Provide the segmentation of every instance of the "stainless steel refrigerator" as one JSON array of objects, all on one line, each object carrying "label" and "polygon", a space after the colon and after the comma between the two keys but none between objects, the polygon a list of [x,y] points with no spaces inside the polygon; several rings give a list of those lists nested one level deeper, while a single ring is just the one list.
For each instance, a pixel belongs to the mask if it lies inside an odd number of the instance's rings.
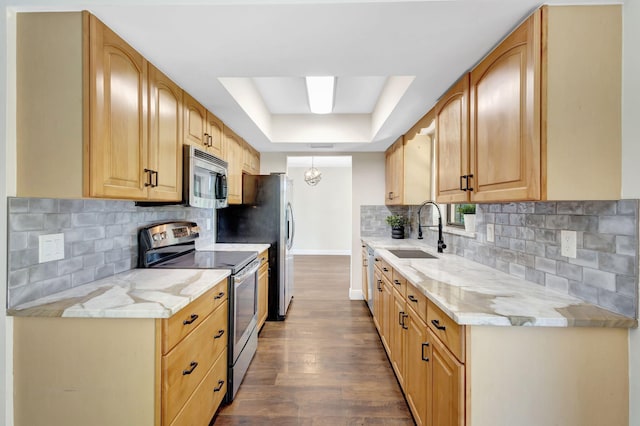
[{"label": "stainless steel refrigerator", "polygon": [[270,175],[243,175],[243,203],[216,210],[217,216],[217,243],[271,243],[269,250],[269,299],[268,320],[284,320],[293,295],[294,288],[293,275],[293,257],[291,253],[295,230],[293,211],[291,205],[293,181],[283,174],[274,174]]}]

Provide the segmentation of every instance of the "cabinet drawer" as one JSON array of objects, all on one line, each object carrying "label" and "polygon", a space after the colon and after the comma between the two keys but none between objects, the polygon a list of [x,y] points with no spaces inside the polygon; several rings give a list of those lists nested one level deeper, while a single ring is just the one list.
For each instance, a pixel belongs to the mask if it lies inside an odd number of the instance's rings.
[{"label": "cabinet drawer", "polygon": [[407,281],[401,274],[394,270],[393,269],[392,275],[393,279],[391,281],[395,290],[398,291],[402,298],[406,298],[407,290]]},{"label": "cabinet drawer", "polygon": [[427,322],[427,299],[425,295],[419,290],[410,283],[407,283],[406,288],[406,295],[407,305],[411,307],[418,315],[423,321]]},{"label": "cabinet drawer", "polygon": [[162,350],[163,355],[168,353],[175,345],[194,329],[212,312],[219,306],[227,300],[228,296],[227,284],[228,280],[225,278],[212,288],[168,319],[163,320],[163,327]]},{"label": "cabinet drawer", "polygon": [[465,346],[464,337],[464,326],[459,325],[430,300],[428,300],[427,315],[427,324],[433,332],[456,357],[462,362],[464,362],[464,352]]},{"label": "cabinet drawer", "polygon": [[380,258],[380,262],[378,262],[383,275],[390,281],[394,280],[393,279],[393,269],[385,260]]},{"label": "cabinet drawer", "polygon": [[188,400],[171,425],[176,426],[207,425],[217,410],[227,390],[227,354],[226,350],[220,354],[215,362],[208,372],[206,376]]},{"label": "cabinet drawer", "polygon": [[205,375],[219,354],[224,352],[227,345],[228,304],[224,304],[207,317],[201,324],[162,359],[162,382],[163,418],[168,419],[173,419],[179,410]]}]

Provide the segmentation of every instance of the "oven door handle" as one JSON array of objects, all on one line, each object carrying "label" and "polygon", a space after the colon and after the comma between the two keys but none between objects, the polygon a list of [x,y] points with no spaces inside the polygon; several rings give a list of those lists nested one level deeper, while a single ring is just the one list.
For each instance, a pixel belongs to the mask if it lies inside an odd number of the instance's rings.
[{"label": "oven door handle", "polygon": [[261,259],[257,259],[252,261],[252,262],[240,271],[234,276],[235,283],[237,284],[245,280],[245,279],[253,274],[257,273],[261,263]]}]

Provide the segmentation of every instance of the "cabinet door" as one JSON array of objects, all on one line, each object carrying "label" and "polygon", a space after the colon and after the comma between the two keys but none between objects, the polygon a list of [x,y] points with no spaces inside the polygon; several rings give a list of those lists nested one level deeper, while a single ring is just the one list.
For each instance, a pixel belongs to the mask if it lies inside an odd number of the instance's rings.
[{"label": "cabinet door", "polygon": [[384,347],[388,354],[391,352],[390,343],[391,330],[393,319],[393,305],[394,303],[392,289],[390,282],[383,275],[382,280],[382,292],[381,299],[382,309],[380,318],[382,331],[381,336]]},{"label": "cabinet door", "polygon": [[149,64],[149,140],[147,169],[152,170],[152,176],[149,176],[152,184],[149,188],[149,199],[163,201],[180,201],[182,197],[182,139],[183,135],[182,122],[182,89],[153,66]]},{"label": "cabinet door", "polygon": [[471,154],[470,172],[473,176],[472,201],[536,200],[540,198],[540,46],[540,12],[529,18],[509,36],[471,72],[471,132],[470,136]]},{"label": "cabinet door", "polygon": [[402,204],[403,178],[403,142],[401,137],[385,152],[385,180],[386,194],[385,204],[390,205],[395,205]]},{"label": "cabinet door", "polygon": [[405,334],[403,325],[406,318],[405,305],[405,299],[396,291],[392,290],[392,308],[390,311],[390,335],[388,340],[390,345],[390,359],[397,378],[402,388],[404,388],[404,342]]},{"label": "cabinet door", "polygon": [[211,113],[207,111],[206,118],[207,116],[207,132],[206,130],[208,141],[207,146],[210,153],[217,157],[222,158],[223,146],[223,124],[221,120]]},{"label": "cabinet door", "polygon": [[229,130],[225,129],[225,152],[226,160],[228,163],[228,200],[229,204],[242,204],[242,176],[243,154],[243,148],[239,139],[236,135]]},{"label": "cabinet door", "polygon": [[258,317],[257,328],[259,331],[265,322],[268,315],[268,269],[268,261],[264,261],[259,270],[258,275],[258,311],[257,313]]},{"label": "cabinet door", "polygon": [[207,111],[201,104],[191,97],[188,93],[184,92],[184,143],[189,144],[198,145],[201,149],[205,149],[208,144],[207,121]]},{"label": "cabinet door", "polygon": [[464,426],[464,366],[445,347],[429,329],[428,331],[430,347],[431,347],[429,361],[431,365],[431,384],[428,398],[431,402],[429,413],[431,419],[430,426]]},{"label": "cabinet door", "polygon": [[366,247],[362,247],[362,288],[363,298],[366,304],[368,302],[368,264],[368,253]]},{"label": "cabinet door", "polygon": [[376,327],[380,336],[382,336],[382,309],[383,305],[382,302],[383,290],[382,273],[378,268],[374,268],[374,286],[373,290],[374,316],[374,324]]},{"label": "cabinet door", "polygon": [[405,392],[406,398],[414,417],[415,422],[419,426],[423,426],[427,424],[427,396],[429,365],[428,361],[429,353],[429,345],[426,323],[420,319],[418,315],[410,309],[407,309],[408,316],[405,321],[406,330],[405,349]]},{"label": "cabinet door", "polygon": [[89,196],[100,197],[143,199],[147,197],[147,188],[145,184],[148,174],[144,172],[144,165],[147,160],[147,63],[143,57],[95,17],[90,15],[90,52],[89,63],[90,71],[89,88],[90,132],[89,151],[90,159],[89,176]]},{"label": "cabinet door", "polygon": [[437,192],[436,201],[444,203],[466,202],[469,198],[468,191],[465,191],[469,165],[469,100],[469,77],[466,73],[437,103],[436,110],[437,171],[436,175],[437,185]]}]

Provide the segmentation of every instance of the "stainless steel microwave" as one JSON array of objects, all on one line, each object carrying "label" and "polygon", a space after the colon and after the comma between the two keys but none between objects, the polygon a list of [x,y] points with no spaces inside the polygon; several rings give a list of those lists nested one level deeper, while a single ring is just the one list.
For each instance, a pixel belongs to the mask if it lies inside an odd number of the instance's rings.
[{"label": "stainless steel microwave", "polygon": [[183,155],[183,170],[184,174],[183,185],[183,199],[184,203],[193,207],[206,208],[223,208],[228,206],[227,196],[228,192],[227,184],[228,164],[227,162],[195,147],[190,145],[185,145]]}]

